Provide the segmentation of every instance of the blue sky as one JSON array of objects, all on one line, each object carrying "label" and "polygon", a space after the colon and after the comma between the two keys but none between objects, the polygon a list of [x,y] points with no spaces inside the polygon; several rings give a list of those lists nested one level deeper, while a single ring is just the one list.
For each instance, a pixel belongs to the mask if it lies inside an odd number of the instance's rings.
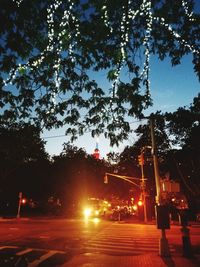
[{"label": "blue sky", "polygon": [[[174,112],[178,107],[189,106],[193,102],[193,98],[200,92],[200,84],[198,78],[193,70],[192,60],[192,56],[187,56],[182,59],[181,64],[175,67],[172,67],[168,59],[161,62],[154,58],[151,59],[151,69],[150,74],[151,88],[151,92],[153,100],[153,106],[146,111],[146,114],[160,110],[163,112]],[[70,140],[65,136],[61,136],[66,133],[64,127],[63,129],[47,131],[43,133],[42,137],[48,137],[52,136],[53,138],[45,138],[47,152],[51,155],[58,155],[62,150],[62,144]],[[136,139],[136,135],[131,134],[128,140],[123,143],[118,147],[110,147],[109,140],[107,140],[102,136],[100,136],[98,145],[101,153],[101,157],[106,157],[106,154],[113,151],[118,152],[122,152],[125,146],[133,144]],[[96,145],[96,140],[88,133],[78,139],[74,144],[76,146],[85,148],[87,153],[92,153]],[[107,81],[105,81],[105,73],[99,73],[96,78],[107,86]],[[134,118],[129,120],[132,121],[131,126],[134,130],[138,125],[138,121]],[[59,136],[61,137],[53,137],[54,136]]]}]

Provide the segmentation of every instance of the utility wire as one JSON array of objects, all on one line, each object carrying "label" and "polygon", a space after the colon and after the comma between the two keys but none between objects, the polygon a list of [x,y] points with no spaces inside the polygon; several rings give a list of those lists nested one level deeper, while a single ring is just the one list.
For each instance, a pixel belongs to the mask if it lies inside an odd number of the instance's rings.
[{"label": "utility wire", "polygon": [[[42,137],[42,139],[48,139],[55,138],[66,137],[66,136],[64,133],[63,135],[47,136]],[[146,118],[139,120],[130,122],[129,124],[132,124],[140,122],[144,120],[147,120],[147,118]],[[89,133],[93,130],[89,130],[84,133]]]}]

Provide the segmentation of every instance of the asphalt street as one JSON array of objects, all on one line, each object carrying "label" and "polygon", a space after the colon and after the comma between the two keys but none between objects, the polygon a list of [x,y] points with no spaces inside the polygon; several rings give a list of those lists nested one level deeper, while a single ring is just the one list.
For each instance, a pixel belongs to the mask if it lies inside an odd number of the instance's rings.
[{"label": "asphalt street", "polygon": [[[160,232],[153,223],[147,224],[139,223],[106,221],[98,219],[85,220],[77,219],[35,219],[25,218],[23,219],[0,220],[0,260],[1,266],[5,266],[5,260],[13,259],[11,260],[23,259],[29,267],[37,266],[41,267],[60,266],[79,254],[95,253],[116,256],[134,256],[152,253],[158,255]],[[173,254],[182,255],[182,237],[180,225],[171,225],[171,229],[166,231],[170,252]],[[191,241],[194,253],[200,257],[200,225],[193,224],[189,228]],[[20,267],[24,267],[22,263]]]}]

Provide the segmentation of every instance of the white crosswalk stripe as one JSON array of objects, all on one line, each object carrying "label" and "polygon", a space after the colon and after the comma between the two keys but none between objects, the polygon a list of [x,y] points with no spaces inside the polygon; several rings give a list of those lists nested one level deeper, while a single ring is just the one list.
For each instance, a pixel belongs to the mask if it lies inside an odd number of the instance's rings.
[{"label": "white crosswalk stripe", "polygon": [[[120,236],[119,233],[120,224],[114,224],[102,232],[101,232],[93,238],[87,241],[84,248],[86,252],[87,251],[103,253],[113,255],[137,255],[145,253],[158,253],[159,249],[159,237],[157,229],[153,230],[150,227],[150,232],[147,232],[145,236],[143,226],[136,229],[131,225],[127,225],[126,229],[124,226],[120,230]],[[170,245],[170,252],[174,251],[173,247]]]},{"label": "white crosswalk stripe", "polygon": [[35,267],[39,265],[40,263],[49,258],[53,255],[54,255],[58,252],[54,251],[50,251],[46,253],[38,259],[34,260],[33,262],[28,265],[28,267]]},{"label": "white crosswalk stripe", "polygon": [[[26,248],[24,249],[17,246],[11,246],[7,245],[9,246],[0,246],[0,250],[2,254],[6,249],[7,259],[5,258],[6,262],[7,261],[11,260],[13,256],[21,257],[21,256],[25,258],[27,263],[28,263],[27,267],[36,267],[40,264],[46,260],[50,259],[53,256],[57,254],[58,255],[66,255],[66,252],[64,251],[50,250],[40,249],[30,248]],[[28,261],[29,253],[35,253],[34,259],[30,262]],[[40,254],[40,256],[37,255],[38,251]],[[14,264],[13,266],[15,266]]]},{"label": "white crosswalk stripe", "polygon": [[23,250],[15,254],[18,256],[21,256],[26,254],[34,250],[32,248],[28,248],[28,249]]}]

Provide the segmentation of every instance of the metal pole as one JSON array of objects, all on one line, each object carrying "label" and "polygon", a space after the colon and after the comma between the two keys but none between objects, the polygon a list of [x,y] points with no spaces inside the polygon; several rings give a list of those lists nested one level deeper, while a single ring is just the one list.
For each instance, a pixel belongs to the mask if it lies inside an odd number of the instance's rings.
[{"label": "metal pole", "polygon": [[20,218],[21,202],[22,198],[22,192],[19,192],[19,196],[18,207],[17,218]]},{"label": "metal pole", "polygon": [[[151,132],[152,148],[152,153],[154,165],[154,170],[156,186],[156,204],[158,205],[162,205],[161,201],[160,186],[160,180],[158,164],[157,154],[155,138],[154,127],[154,119],[152,118],[150,118],[150,128]],[[159,240],[159,255],[165,257],[169,257],[170,255],[169,247],[168,245],[168,241],[166,237],[165,229],[164,226],[161,230],[161,236]]]},{"label": "metal pole", "polygon": [[[144,222],[147,222],[147,214],[146,199],[146,185],[144,175],[144,171],[143,162],[141,165],[141,177],[142,175],[141,183],[141,187],[143,199],[144,205]],[[142,158],[143,156],[143,152],[141,152]]]},{"label": "metal pole", "polygon": [[154,122],[152,118],[150,118],[150,126],[151,132],[152,148],[152,152],[154,167],[154,171],[156,186],[156,203],[159,204],[160,204],[160,180],[158,168],[158,164],[157,155],[155,139],[154,128]]},{"label": "metal pole", "polygon": [[193,257],[193,253],[192,248],[190,237],[190,229],[188,227],[188,213],[187,209],[181,209],[183,210],[179,210],[179,220],[182,227],[181,230],[182,237],[183,251],[183,256],[188,258],[192,258]]}]

